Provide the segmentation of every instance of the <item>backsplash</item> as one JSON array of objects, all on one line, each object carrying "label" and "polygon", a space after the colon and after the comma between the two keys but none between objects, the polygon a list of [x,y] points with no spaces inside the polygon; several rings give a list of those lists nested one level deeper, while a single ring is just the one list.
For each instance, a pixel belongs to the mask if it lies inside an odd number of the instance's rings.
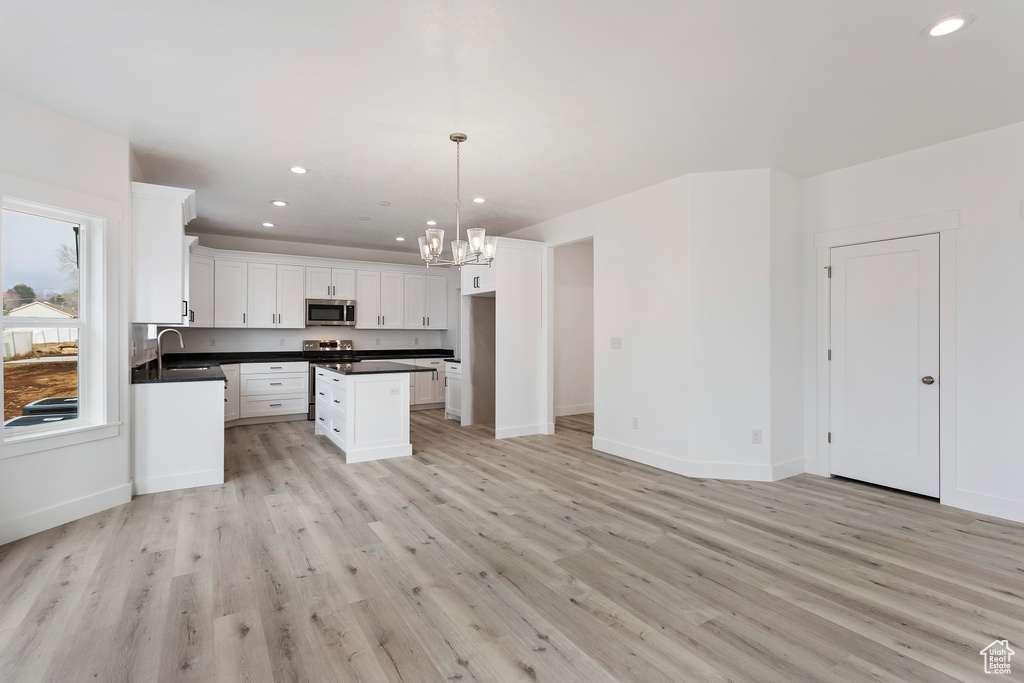
[{"label": "backsplash", "polygon": [[197,328],[179,328],[185,343],[185,350],[178,348],[177,339],[170,340],[165,335],[165,354],[183,353],[277,351],[302,351],[302,341],[309,339],[352,339],[355,350],[365,350],[453,348],[445,344],[447,332],[436,330],[362,330],[349,327],[322,326],[297,329]]}]

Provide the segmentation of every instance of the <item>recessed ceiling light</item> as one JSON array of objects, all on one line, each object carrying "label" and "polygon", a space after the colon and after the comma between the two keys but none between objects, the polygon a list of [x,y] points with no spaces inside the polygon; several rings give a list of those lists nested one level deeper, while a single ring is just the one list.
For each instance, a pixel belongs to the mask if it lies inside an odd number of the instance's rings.
[{"label": "recessed ceiling light", "polygon": [[265,222],[261,224],[264,226],[262,227],[270,228],[275,227],[275,224],[270,222]]},{"label": "recessed ceiling light", "polygon": [[370,217],[366,216],[361,216],[360,215],[359,220],[365,221],[369,221],[370,219]]},{"label": "recessed ceiling light", "polygon": [[285,206],[288,204],[286,201],[280,200],[274,200],[270,202],[276,206],[281,207]]},{"label": "recessed ceiling light", "polygon": [[391,204],[390,202],[386,201],[381,201],[377,203],[381,206],[390,206]]},{"label": "recessed ceiling light", "polygon": [[974,15],[965,13],[949,16],[932,23],[925,28],[921,33],[926,37],[940,37],[948,35],[957,31],[969,25],[974,19]]},{"label": "recessed ceiling light", "polygon": [[485,199],[481,197],[477,197],[472,200],[476,203],[482,203],[486,200]]},{"label": "recessed ceiling light", "polygon": [[396,237],[396,241],[405,241],[405,238],[403,237]]},{"label": "recessed ceiling light", "polygon": [[432,226],[437,224],[437,222],[433,220],[431,220],[426,222],[427,225],[431,225]]},{"label": "recessed ceiling light", "polygon": [[293,173],[300,174],[304,174],[308,172],[305,168],[298,166],[294,166],[290,169]]}]

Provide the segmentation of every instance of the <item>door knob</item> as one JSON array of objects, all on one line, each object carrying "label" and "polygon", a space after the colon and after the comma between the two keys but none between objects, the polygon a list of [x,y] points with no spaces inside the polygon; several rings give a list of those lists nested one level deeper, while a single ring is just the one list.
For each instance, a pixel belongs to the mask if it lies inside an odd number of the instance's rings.
[{"label": "door knob", "polygon": [[929,385],[933,384],[935,381],[933,377],[931,376],[924,376],[921,381],[925,384]]}]

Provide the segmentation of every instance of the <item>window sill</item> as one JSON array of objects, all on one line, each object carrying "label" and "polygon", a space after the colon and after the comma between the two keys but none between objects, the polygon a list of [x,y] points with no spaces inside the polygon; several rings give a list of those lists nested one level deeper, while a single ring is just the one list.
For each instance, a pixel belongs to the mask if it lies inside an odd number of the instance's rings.
[{"label": "window sill", "polygon": [[0,460],[60,448],[68,447],[99,440],[113,438],[119,436],[121,422],[79,427],[72,427],[62,430],[57,429],[40,433],[27,434],[16,436],[4,437],[0,451]]}]

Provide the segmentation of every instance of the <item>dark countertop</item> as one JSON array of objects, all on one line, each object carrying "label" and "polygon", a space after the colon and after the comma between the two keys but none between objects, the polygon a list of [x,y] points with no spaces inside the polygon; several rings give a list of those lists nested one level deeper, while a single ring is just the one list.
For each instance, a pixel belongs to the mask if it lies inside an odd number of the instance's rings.
[{"label": "dark countertop", "polygon": [[[336,355],[304,357],[301,351],[164,353],[164,376],[157,379],[156,360],[132,368],[131,383],[135,384],[152,383],[226,380],[220,365],[243,363],[306,361],[334,369],[338,366],[351,364],[336,361],[349,361],[366,364],[367,368],[348,372],[337,370],[346,374],[362,374],[433,371],[432,369],[391,363],[380,363],[386,359],[444,358],[452,355],[452,349],[393,349],[389,350],[356,350],[340,358]],[[396,366],[404,369],[372,370],[371,366],[385,365]]]},{"label": "dark countertop", "polygon": [[381,374],[398,373],[431,372],[435,372],[433,368],[420,367],[398,363],[382,361],[362,361],[357,363],[332,363],[314,362],[316,366],[347,375]]},{"label": "dark countertop", "polygon": [[461,364],[461,359],[454,358],[450,357],[451,358],[446,358],[442,359],[446,362],[449,362]]},{"label": "dark countertop", "polygon": [[186,364],[182,363],[171,364],[165,363],[162,377],[157,376],[156,362],[152,361],[132,369],[131,384],[168,383],[205,381],[226,381],[226,377],[218,364],[212,363],[203,364],[199,363]]},{"label": "dark countertop", "polygon": [[[164,358],[165,367],[182,366],[186,364],[227,364],[261,362],[307,361],[314,362],[318,360],[331,361],[339,361],[338,354],[308,357],[304,357],[301,351],[271,351],[267,352],[207,352],[165,353]],[[341,360],[363,361],[374,360],[432,358],[442,358],[451,357],[454,352],[450,349],[402,349],[374,350],[355,350],[345,354]]]}]

